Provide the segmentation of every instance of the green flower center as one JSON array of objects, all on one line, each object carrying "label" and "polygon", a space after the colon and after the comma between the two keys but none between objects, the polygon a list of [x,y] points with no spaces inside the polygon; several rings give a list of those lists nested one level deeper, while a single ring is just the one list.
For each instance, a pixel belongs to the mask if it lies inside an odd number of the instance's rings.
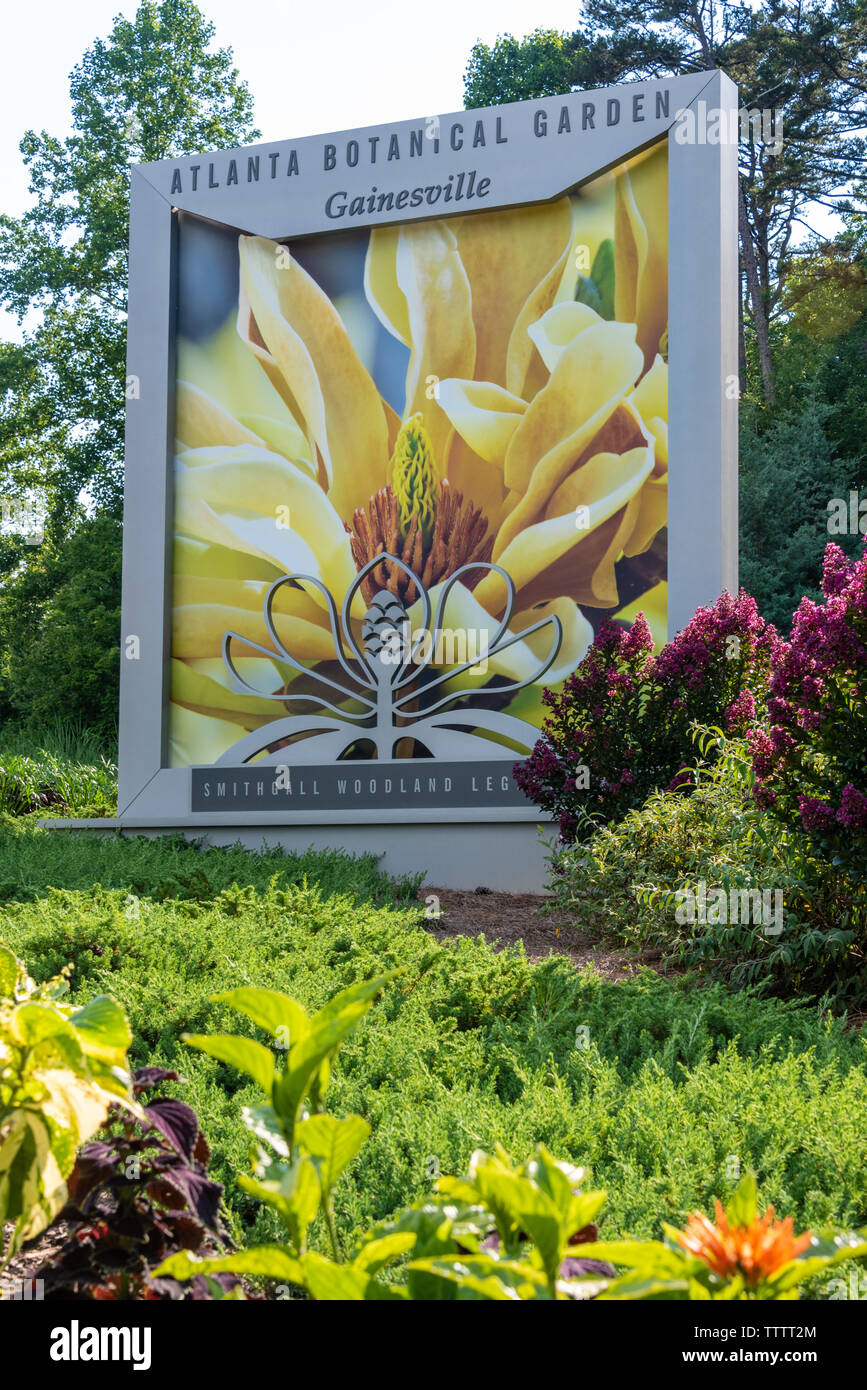
[{"label": "green flower center", "polygon": [[417,515],[425,544],[429,543],[433,534],[436,517],[436,501],[439,489],[439,477],[434,460],[431,441],[424,424],[421,413],[416,413],[404,422],[397,437],[391,462],[392,485],[398,504],[401,540],[408,535],[413,515]]}]

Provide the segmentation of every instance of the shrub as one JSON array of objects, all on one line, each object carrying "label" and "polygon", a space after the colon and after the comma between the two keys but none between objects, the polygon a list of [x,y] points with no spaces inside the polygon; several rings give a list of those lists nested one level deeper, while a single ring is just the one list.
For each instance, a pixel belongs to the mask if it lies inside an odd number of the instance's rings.
[{"label": "shrub", "polygon": [[0,753],[0,810],[15,815],[37,812],[76,816],[103,816],[115,814],[117,793],[117,767],[101,758],[96,766],[63,759],[41,750],[34,757]]},{"label": "shrub", "polygon": [[[847,919],[847,887],[830,867],[817,858],[797,825],[782,827],[754,803],[752,762],[746,741],[709,736],[715,746],[713,763],[694,770],[695,788],[690,796],[658,791],[620,821],[602,828],[587,842],[565,847],[554,859],[553,887],[558,908],[620,943],[634,947],[661,947],[665,965],[705,971],[732,984],[785,994],[828,994],[841,1003],[860,1000],[864,984],[863,937],[856,941]],[[698,896],[703,883],[707,891],[722,889],[730,909],[723,913],[685,911],[688,892]],[[743,893],[768,893],[760,914],[742,912]],[[781,904],[782,921],[777,922],[776,905]],[[736,921],[730,907],[734,900],[738,909]],[[707,752],[709,738],[699,740]]]},{"label": "shrub", "polygon": [[743,732],[752,722],[765,694],[770,653],[775,633],[760,617],[754,602],[743,590],[737,598],[725,592],[712,607],[699,608],[687,626],[654,658],[649,627],[640,613],[629,630],[607,623],[601,627],[583,664],[564,684],[562,692],[545,691],[543,701],[551,711],[529,759],[515,766],[515,780],[529,798],[558,817],[561,840],[585,839],[598,826],[639,805],[657,788],[691,782],[688,769],[694,760],[691,726],[695,723],[724,725],[730,733]]},{"label": "shrub", "polygon": [[[24,823],[0,834],[3,877],[21,883],[0,905],[0,932],[42,979],[66,960],[77,961],[72,986],[79,1002],[109,992],[127,1008],[134,1034],[134,1064],[162,1064],[188,1077],[183,1098],[196,1109],[213,1149],[210,1174],[223,1184],[233,1238],[248,1244],[275,1239],[274,1213],[233,1181],[247,1163],[249,1139],[240,1111],[259,1102],[255,1085],[226,1064],[183,1048],[180,1032],[244,1031],[211,996],[246,983],[287,992],[312,1013],[344,987],[400,966],[404,972],[341,1048],[332,1073],[328,1106],[337,1117],[360,1112],[373,1132],[333,1194],[337,1226],[355,1236],[429,1193],[433,1159],[442,1173],[464,1173],[475,1149],[493,1153],[498,1143],[522,1160],[541,1142],[557,1157],[589,1168],[595,1187],[608,1189],[606,1231],[656,1236],[661,1212],[673,1223],[730,1196],[729,1154],[758,1173],[763,1199],[795,1217],[798,1229],[867,1223],[867,1178],[861,1119],[867,1100],[864,1040],[820,1009],[652,973],[617,982],[577,970],[565,956],[531,964],[518,947],[501,950],[465,936],[437,946],[417,902],[395,910],[392,884],[375,876],[375,863],[328,855],[253,855],[236,848],[197,849],[186,842],[49,834]],[[197,866],[211,883],[211,897],[186,895]],[[719,842],[725,849],[726,813],[720,810]],[[137,902],[128,900],[131,877],[138,883]],[[248,1020],[250,1038],[268,1041]],[[629,899],[632,922],[644,916]]]},{"label": "shrub", "polygon": [[822,585],[825,601],[820,605],[805,597],[795,615],[790,640],[777,643],[772,658],[771,697],[768,703],[770,730],[757,729],[751,734],[756,801],[786,826],[798,828],[810,838],[818,855],[846,873],[853,888],[848,924],[863,931],[867,920],[867,550],[861,560],[849,560],[834,543],[826,548]]}]

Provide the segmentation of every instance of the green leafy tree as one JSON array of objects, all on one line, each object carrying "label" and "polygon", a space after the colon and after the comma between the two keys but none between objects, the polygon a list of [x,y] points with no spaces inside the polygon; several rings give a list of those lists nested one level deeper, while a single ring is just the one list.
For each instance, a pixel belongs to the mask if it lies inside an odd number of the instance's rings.
[{"label": "green leafy tree", "polygon": [[110,734],[116,724],[120,629],[121,563],[121,523],[106,512],[82,520],[68,540],[57,546],[48,541],[0,592],[0,696],[10,717],[39,724],[72,719]]},{"label": "green leafy tree", "polygon": [[[467,106],[549,95],[631,79],[655,78],[720,67],[738,83],[743,106],[783,112],[782,144],[772,128],[755,129],[740,145],[739,227],[749,326],[754,335],[764,401],[771,402],[775,389],[770,326],[783,311],[783,285],[792,254],[793,237],[812,203],[839,204],[863,170],[865,147],[861,134],[867,90],[867,10],[849,0],[809,0],[791,5],[765,0],[755,8],[712,0],[586,0],[583,28],[570,36],[540,30],[521,41],[502,37],[491,49],[480,43],[473,48],[464,80]],[[743,376],[748,356],[742,336],[741,367]]]},{"label": "green leafy tree", "polygon": [[[8,534],[0,536],[0,584],[3,588],[2,647],[0,654],[8,708],[29,706],[35,687],[65,691],[74,715],[93,716],[95,693],[88,670],[107,678],[106,662],[116,663],[117,629],[109,630],[108,613],[114,622],[120,534],[118,525],[91,534],[74,553],[78,561],[98,548],[105,564],[98,597],[83,574],[76,592],[66,548],[94,508],[119,519],[122,495],[129,165],[209,148],[230,147],[256,138],[250,93],[234,68],[230,49],[211,47],[215,31],[192,0],[143,0],[132,20],[117,17],[107,38],[95,40],[71,75],[72,133],[64,138],[28,130],[19,146],[30,174],[31,207],[19,218],[0,215],[0,304],[28,323],[22,345],[0,345],[0,495],[16,498],[39,486],[47,502],[45,553]],[[55,588],[60,577],[68,601],[97,602],[90,615],[82,614],[71,648],[72,611],[59,618],[64,602]],[[82,690],[70,690],[73,669],[79,672]],[[116,669],[106,699],[115,707]],[[85,667],[58,666],[74,655]],[[54,644],[59,623],[65,635],[58,649]]]}]

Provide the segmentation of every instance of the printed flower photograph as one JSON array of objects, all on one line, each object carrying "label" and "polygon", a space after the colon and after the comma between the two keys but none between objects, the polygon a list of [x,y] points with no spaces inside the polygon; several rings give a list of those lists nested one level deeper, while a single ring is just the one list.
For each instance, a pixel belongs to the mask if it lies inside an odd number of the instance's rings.
[{"label": "printed flower photograph", "polygon": [[[466,727],[474,709],[496,711],[535,730],[542,718],[541,690],[561,683],[579,664],[605,618],[628,626],[642,610],[659,645],[666,637],[667,409],[667,149],[664,142],[552,203],[278,242],[179,215],[170,765],[211,764],[242,745],[246,762],[305,737],[285,734],[287,711],[315,732],[322,707],[359,717],[346,673],[357,661],[366,615],[379,595],[391,595],[414,632],[424,621],[423,598],[444,595],[443,626],[473,635],[488,657],[477,669],[442,670],[437,698],[446,690]],[[345,740],[339,757],[375,757],[360,724],[356,743]],[[432,751],[407,736],[394,756],[426,756]],[[333,621],[354,586],[344,631]]]}]

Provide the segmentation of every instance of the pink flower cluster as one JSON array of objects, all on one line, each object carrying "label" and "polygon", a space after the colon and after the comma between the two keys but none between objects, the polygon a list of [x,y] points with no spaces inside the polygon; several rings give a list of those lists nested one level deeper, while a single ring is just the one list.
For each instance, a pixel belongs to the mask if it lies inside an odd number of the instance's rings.
[{"label": "pink flower cluster", "polygon": [[[770,656],[777,633],[761,619],[753,599],[742,591],[739,595],[723,594],[714,605],[698,609],[690,623],[654,658],[651,628],[641,613],[628,630],[607,620],[600,626],[586,659],[559,691],[547,690],[542,699],[548,712],[541,736],[528,760],[515,766],[515,779],[528,797],[558,818],[563,839],[575,838],[579,827],[589,825],[585,813],[608,820],[643,802],[656,787],[687,788],[693,784],[690,769],[697,755],[690,728],[693,723],[725,724],[730,731],[742,733],[756,717],[757,704],[765,700]],[[589,785],[574,775],[578,763],[589,769]]]},{"label": "pink flower cluster", "polygon": [[863,859],[867,829],[867,710],[863,696],[867,674],[867,549],[861,559],[851,560],[834,544],[827,545],[821,582],[825,601],[819,604],[805,597],[796,612],[789,641],[777,641],[772,656],[768,730],[752,730],[749,739],[756,781],[754,792],[757,803],[793,825],[797,825],[845,860]]}]

